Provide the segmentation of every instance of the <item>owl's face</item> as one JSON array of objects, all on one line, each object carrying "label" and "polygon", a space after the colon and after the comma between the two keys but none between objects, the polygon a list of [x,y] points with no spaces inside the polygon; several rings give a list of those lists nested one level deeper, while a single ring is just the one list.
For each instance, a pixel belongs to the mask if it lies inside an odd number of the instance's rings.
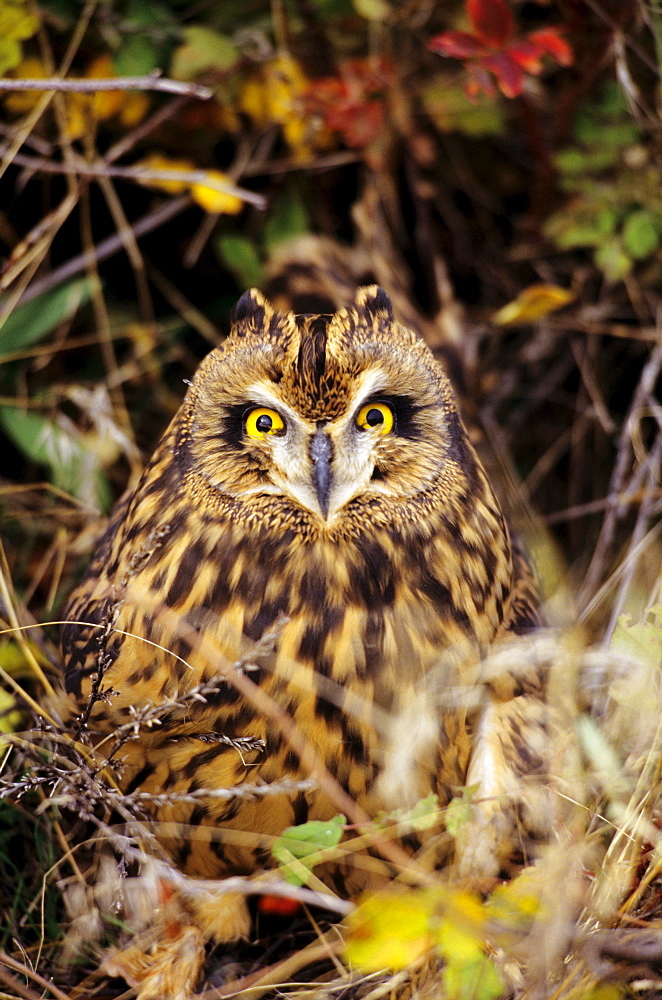
[{"label": "owl's face", "polygon": [[448,381],[423,343],[394,321],[389,300],[383,291],[374,286],[359,290],[354,307],[329,316],[302,316],[276,312],[258,291],[247,292],[239,302],[234,326],[226,342],[206,358],[196,375],[185,403],[178,453],[210,489],[238,502],[254,503],[257,496],[281,497],[329,526],[354,502],[378,505],[415,496],[447,482],[457,488],[466,464],[466,442]]}]

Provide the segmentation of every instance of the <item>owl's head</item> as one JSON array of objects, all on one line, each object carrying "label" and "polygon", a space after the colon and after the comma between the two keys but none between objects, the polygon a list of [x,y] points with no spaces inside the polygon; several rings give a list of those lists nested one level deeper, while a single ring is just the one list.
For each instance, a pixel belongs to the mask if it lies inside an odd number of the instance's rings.
[{"label": "owl's head", "polygon": [[278,311],[256,290],[247,291],[237,304],[232,330],[226,341],[203,361],[195,376],[183,407],[176,452],[196,478],[234,503],[256,504],[259,497],[280,497],[329,526],[350,507],[369,505],[375,512],[383,505],[439,491],[452,492],[473,468],[474,457],[460,422],[449,381],[423,342],[395,321],[388,295],[376,285],[359,289],[354,304],[331,315],[299,315]]}]

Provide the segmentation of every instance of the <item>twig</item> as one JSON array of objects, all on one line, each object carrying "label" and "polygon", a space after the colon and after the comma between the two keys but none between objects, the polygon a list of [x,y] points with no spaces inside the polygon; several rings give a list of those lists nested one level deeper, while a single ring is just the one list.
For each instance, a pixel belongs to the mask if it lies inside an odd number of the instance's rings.
[{"label": "twig", "polygon": [[[544,520],[547,525],[552,525],[587,516],[604,511],[610,504],[609,498],[601,498],[581,504],[577,504],[565,509],[544,516]],[[635,491],[631,489],[617,497],[618,503],[622,506],[640,504],[644,498],[649,493],[642,488]],[[662,487],[649,491],[654,499],[662,499]]]},{"label": "twig", "polygon": [[0,952],[0,982],[11,989],[16,992],[9,993],[3,991],[4,997],[15,997],[21,1000],[41,1000],[40,994],[37,993],[30,988],[20,983],[17,977],[2,968],[2,955]]},{"label": "twig", "polygon": [[[274,964],[247,974],[240,979],[220,987],[207,990],[197,995],[200,1000],[224,1000],[228,998],[244,996],[257,1000],[265,993],[284,996],[284,984],[291,980],[294,975],[302,969],[322,960],[334,959],[341,947],[342,942],[336,932],[328,932],[319,940],[315,940],[302,949]],[[316,992],[317,997],[325,994]],[[345,995],[344,987],[341,994]]]},{"label": "twig", "polygon": [[662,365],[662,342],[658,342],[653,349],[642,373],[634,394],[631,405],[619,437],[617,456],[609,486],[609,504],[591,562],[578,598],[579,607],[585,606],[603,575],[604,568],[620,516],[623,508],[618,498],[626,492],[624,482],[632,451],[631,432],[647,397],[651,394]]},{"label": "twig", "polygon": [[[662,459],[662,429],[658,429],[656,439],[648,454],[646,462],[642,464],[646,470],[647,487],[644,491],[644,498],[641,504],[630,542],[630,547],[636,549],[644,535],[655,504],[656,492],[654,488],[660,478],[660,466]],[[605,636],[605,642],[608,642],[613,632],[631,586],[637,563],[632,559],[622,578],[611,612],[610,621]]]},{"label": "twig", "polygon": [[[87,163],[81,159],[75,161],[73,168],[78,176],[103,178],[114,177],[122,178],[139,183],[145,183],[149,181],[173,181],[185,184],[199,184],[234,196],[261,209],[266,207],[267,200],[265,196],[236,185],[229,181],[219,181],[209,176],[208,171],[201,169],[183,170],[151,169],[138,164],[134,166],[108,166],[105,162]],[[71,173],[72,165],[15,153],[13,162],[38,172],[54,174]],[[7,147],[0,146],[0,156],[7,152]]]},{"label": "twig", "polygon": [[[84,270],[87,263],[87,254],[78,254],[46,277],[33,283],[25,292],[19,301],[21,305],[25,304]],[[169,201],[143,216],[133,224],[134,235],[138,239],[164,224],[192,205],[192,201],[189,195],[183,195]],[[96,245],[95,252],[97,263],[105,260],[122,248],[122,239],[116,232]]]},{"label": "twig", "polygon": [[152,74],[138,77],[126,77],[103,79],[62,79],[58,77],[30,79],[0,79],[0,90],[96,93],[100,91],[149,90],[200,98],[206,100],[212,97],[214,92],[211,88],[193,83],[163,78],[160,70],[155,70]]},{"label": "twig", "polygon": [[[0,954],[0,971],[2,965],[19,973],[34,981],[43,989],[50,992],[56,1000],[70,1000],[70,996],[62,991],[50,981],[46,979],[33,970],[28,966],[14,959],[3,950]],[[32,990],[23,995],[29,997],[35,996]]]},{"label": "twig", "polygon": [[195,306],[190,302],[180,290],[153,265],[147,264],[149,279],[168,302],[182,317],[192,327],[209,343],[214,347],[218,346],[222,339],[221,331]]},{"label": "twig", "polygon": [[304,779],[299,781],[285,780],[263,785],[252,785],[243,784],[228,788],[197,788],[190,792],[180,793],[173,792],[153,793],[136,791],[122,795],[124,802],[148,803],[153,806],[162,806],[177,802],[195,803],[201,800],[215,800],[229,801],[237,799],[254,800],[271,796],[316,790],[318,786],[314,779]]},{"label": "twig", "polygon": [[250,879],[244,876],[233,876],[220,880],[208,880],[187,876],[177,872],[178,878],[187,893],[194,896],[214,892],[224,893],[235,892],[248,896],[266,894],[286,898],[295,899],[305,904],[319,907],[344,916],[355,909],[355,904],[326,892],[320,892],[301,886],[295,886],[283,881],[275,881],[265,877]]},{"label": "twig", "polygon": [[147,137],[157,128],[176,115],[188,102],[190,98],[186,96],[179,96],[157,108],[154,112],[137,124],[135,128],[119,138],[106,152],[104,159],[107,164],[111,164],[122,157]]},{"label": "twig", "polygon": [[344,151],[323,156],[308,163],[302,164],[288,157],[280,160],[274,160],[268,163],[260,161],[251,166],[247,166],[242,172],[244,177],[257,176],[269,176],[281,174],[290,174],[297,170],[306,173],[329,170],[350,164],[360,162],[361,158],[359,154],[349,151]]},{"label": "twig", "polygon": [[578,622],[584,622],[588,620],[605,597],[629,568],[632,562],[638,559],[647,546],[651,546],[662,532],[662,521],[655,522],[643,538],[634,546],[630,544],[628,551],[622,561],[581,610],[578,616]]}]

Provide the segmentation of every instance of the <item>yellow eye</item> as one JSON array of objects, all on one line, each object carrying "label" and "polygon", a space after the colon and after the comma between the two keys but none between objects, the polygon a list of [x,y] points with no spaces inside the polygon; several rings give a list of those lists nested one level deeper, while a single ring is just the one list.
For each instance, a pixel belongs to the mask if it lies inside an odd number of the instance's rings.
[{"label": "yellow eye", "polygon": [[373,402],[362,407],[357,416],[357,425],[363,430],[377,429],[381,435],[386,435],[392,431],[394,424],[394,415],[392,409],[388,404],[380,402]]},{"label": "yellow eye", "polygon": [[273,409],[263,407],[259,407],[250,411],[245,422],[245,430],[249,437],[256,438],[264,438],[268,435],[275,434],[284,429],[285,425],[281,416]]}]

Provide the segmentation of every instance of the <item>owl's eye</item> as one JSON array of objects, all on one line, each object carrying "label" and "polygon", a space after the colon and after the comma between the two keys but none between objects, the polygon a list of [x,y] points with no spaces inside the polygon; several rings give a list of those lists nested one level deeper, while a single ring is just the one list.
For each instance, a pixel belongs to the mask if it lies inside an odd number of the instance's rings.
[{"label": "owl's eye", "polygon": [[364,430],[377,429],[381,435],[386,435],[392,431],[394,424],[394,416],[393,411],[388,404],[381,402],[368,403],[360,409],[356,419],[357,426]]},{"label": "owl's eye", "polygon": [[259,407],[250,411],[245,422],[245,430],[249,437],[256,438],[264,438],[268,435],[276,434],[284,429],[285,425],[283,419],[275,410],[264,407]]}]

